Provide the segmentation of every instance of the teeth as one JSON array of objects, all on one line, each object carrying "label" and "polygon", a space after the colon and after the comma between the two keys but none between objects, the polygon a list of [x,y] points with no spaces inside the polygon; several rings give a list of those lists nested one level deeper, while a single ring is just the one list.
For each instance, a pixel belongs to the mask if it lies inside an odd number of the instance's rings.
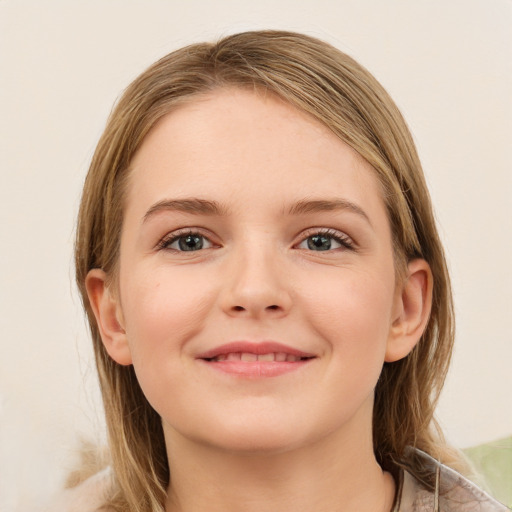
[{"label": "teeth", "polygon": [[258,355],[251,353],[242,353],[240,358],[242,362],[243,361],[248,362],[257,361],[258,359]]},{"label": "teeth", "polygon": [[262,354],[246,353],[235,352],[233,353],[224,354],[217,356],[212,360],[216,362],[229,361],[234,361],[253,362],[257,361],[274,362],[296,362],[301,360],[301,357],[283,352]]},{"label": "teeth", "polygon": [[280,352],[275,354],[275,360],[279,362],[283,362],[287,360],[286,359],[287,354],[282,352]]}]

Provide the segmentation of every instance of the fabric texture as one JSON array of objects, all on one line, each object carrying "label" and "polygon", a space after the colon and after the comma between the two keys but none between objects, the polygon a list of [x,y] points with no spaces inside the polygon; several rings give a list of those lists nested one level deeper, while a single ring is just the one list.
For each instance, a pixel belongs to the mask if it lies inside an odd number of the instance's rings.
[{"label": "fabric texture", "polygon": [[434,489],[428,489],[409,472],[404,470],[402,474],[402,480],[399,486],[399,498],[394,512],[507,512],[509,509],[500,503],[467,479],[452,469],[438,462],[427,454],[415,449],[416,458],[419,458],[424,466],[433,477]]},{"label": "fabric texture", "polygon": [[43,512],[98,512],[105,502],[112,482],[112,472],[109,466],[86,480],[77,486],[60,492],[50,503]]}]

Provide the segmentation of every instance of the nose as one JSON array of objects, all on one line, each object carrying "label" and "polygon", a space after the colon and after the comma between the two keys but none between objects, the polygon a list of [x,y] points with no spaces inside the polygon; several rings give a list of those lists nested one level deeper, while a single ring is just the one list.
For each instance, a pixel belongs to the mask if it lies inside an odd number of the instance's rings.
[{"label": "nose", "polygon": [[237,317],[260,318],[275,318],[286,316],[291,308],[292,302],[290,291],[290,283],[281,258],[271,251],[266,252],[260,248],[260,250],[242,251],[229,260],[227,272],[229,276],[224,282],[223,291],[221,295],[221,306],[226,314]]}]

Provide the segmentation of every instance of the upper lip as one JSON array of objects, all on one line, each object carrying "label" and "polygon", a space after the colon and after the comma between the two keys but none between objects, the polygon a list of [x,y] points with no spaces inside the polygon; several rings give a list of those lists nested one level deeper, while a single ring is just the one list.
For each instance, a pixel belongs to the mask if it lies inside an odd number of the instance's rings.
[{"label": "upper lip", "polygon": [[315,357],[315,354],[306,352],[274,341],[253,342],[245,341],[236,341],[221,345],[200,353],[195,357],[198,359],[211,359],[222,355],[226,355],[230,353],[250,353],[258,355],[273,353],[284,353],[303,358],[308,358]]}]

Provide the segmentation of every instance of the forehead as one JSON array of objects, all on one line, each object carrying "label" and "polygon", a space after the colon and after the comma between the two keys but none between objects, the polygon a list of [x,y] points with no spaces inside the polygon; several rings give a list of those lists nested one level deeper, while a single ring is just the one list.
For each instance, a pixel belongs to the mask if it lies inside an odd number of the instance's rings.
[{"label": "forehead", "polygon": [[172,187],[173,194],[204,194],[213,188],[225,188],[242,196],[263,187],[277,196],[294,191],[305,196],[317,193],[328,193],[334,185],[340,193],[356,183],[381,195],[373,168],[358,154],[321,123],[272,94],[233,88],[225,88],[195,98],[163,117],[146,137],[131,163],[128,196],[139,200],[145,191],[163,191]]}]

